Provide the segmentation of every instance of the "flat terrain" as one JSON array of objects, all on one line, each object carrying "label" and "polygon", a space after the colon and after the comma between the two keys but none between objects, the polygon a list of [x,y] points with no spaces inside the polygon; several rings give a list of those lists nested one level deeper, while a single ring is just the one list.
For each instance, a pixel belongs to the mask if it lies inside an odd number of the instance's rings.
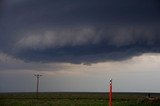
[{"label": "flat terrain", "polygon": [[[38,99],[36,96],[36,93],[0,93],[0,106],[108,106],[108,93],[78,93],[75,92],[71,93],[39,93]],[[160,104],[159,100],[160,94],[156,93],[151,93],[151,96],[156,98],[156,100],[155,101],[152,97],[151,100],[147,99],[146,100],[147,94],[148,93],[114,93],[113,96],[113,106],[160,106]]]}]

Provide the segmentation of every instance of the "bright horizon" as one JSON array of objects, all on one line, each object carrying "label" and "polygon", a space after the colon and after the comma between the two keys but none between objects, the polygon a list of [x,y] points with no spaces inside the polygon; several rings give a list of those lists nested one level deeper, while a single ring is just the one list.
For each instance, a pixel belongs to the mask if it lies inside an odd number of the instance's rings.
[{"label": "bright horizon", "polygon": [[[113,82],[113,92],[160,92],[158,83],[160,79],[159,77],[159,73],[160,55],[158,54],[143,54],[145,55],[135,57],[129,60],[118,62],[109,62],[93,64],[88,66],[86,65],[80,64],[70,64],[66,63],[60,64],[40,64],[33,70],[15,70],[9,69],[11,70],[2,71],[0,77],[0,81],[1,87],[0,92],[35,92],[36,88],[36,77],[32,74],[39,73],[43,75],[40,79],[40,83],[39,90],[41,92],[108,92],[109,82],[109,80],[112,76]],[[34,64],[26,63],[21,63],[15,62],[18,67],[18,64],[29,66],[34,66]],[[38,67],[42,65],[47,68],[42,69]],[[57,70],[57,68],[54,70],[55,66],[61,68]],[[49,68],[47,67],[45,66],[49,66]],[[145,65],[148,64],[147,66]],[[41,70],[39,71],[36,70]],[[42,70],[47,70],[45,71]]]}]

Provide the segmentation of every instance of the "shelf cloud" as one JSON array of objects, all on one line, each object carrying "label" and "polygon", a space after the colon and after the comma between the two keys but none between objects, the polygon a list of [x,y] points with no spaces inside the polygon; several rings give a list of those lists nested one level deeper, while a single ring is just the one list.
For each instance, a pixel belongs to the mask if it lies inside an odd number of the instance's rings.
[{"label": "shelf cloud", "polygon": [[105,0],[100,1],[96,0],[89,1],[83,0],[80,1],[76,0],[58,0],[33,0],[7,0],[1,5],[0,26],[0,52],[11,56],[17,59],[22,60],[28,62],[47,62],[45,63],[54,62],[70,63],[79,64],[83,63],[86,64],[90,64],[99,62],[112,61],[117,61],[126,60],[138,55],[145,53],[160,53],[160,17],[159,13],[160,9],[160,2],[157,0],[136,0],[132,1],[124,0],[111,0],[113,1]]}]

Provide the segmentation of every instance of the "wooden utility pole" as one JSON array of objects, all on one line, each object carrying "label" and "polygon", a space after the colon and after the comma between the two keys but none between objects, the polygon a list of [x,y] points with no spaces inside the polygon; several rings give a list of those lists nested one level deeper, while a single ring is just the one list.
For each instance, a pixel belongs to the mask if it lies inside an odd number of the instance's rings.
[{"label": "wooden utility pole", "polygon": [[39,86],[39,78],[43,75],[38,74],[34,74],[34,75],[37,79],[37,83],[36,90],[36,97],[38,98]]}]

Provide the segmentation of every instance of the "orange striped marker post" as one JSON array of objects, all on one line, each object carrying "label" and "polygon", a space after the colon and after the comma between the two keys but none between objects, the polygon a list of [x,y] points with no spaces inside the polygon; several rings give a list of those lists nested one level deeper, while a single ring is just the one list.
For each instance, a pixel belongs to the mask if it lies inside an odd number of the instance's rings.
[{"label": "orange striped marker post", "polygon": [[112,106],[112,79],[110,79],[110,85],[109,90],[110,88],[109,97],[109,106]]}]

